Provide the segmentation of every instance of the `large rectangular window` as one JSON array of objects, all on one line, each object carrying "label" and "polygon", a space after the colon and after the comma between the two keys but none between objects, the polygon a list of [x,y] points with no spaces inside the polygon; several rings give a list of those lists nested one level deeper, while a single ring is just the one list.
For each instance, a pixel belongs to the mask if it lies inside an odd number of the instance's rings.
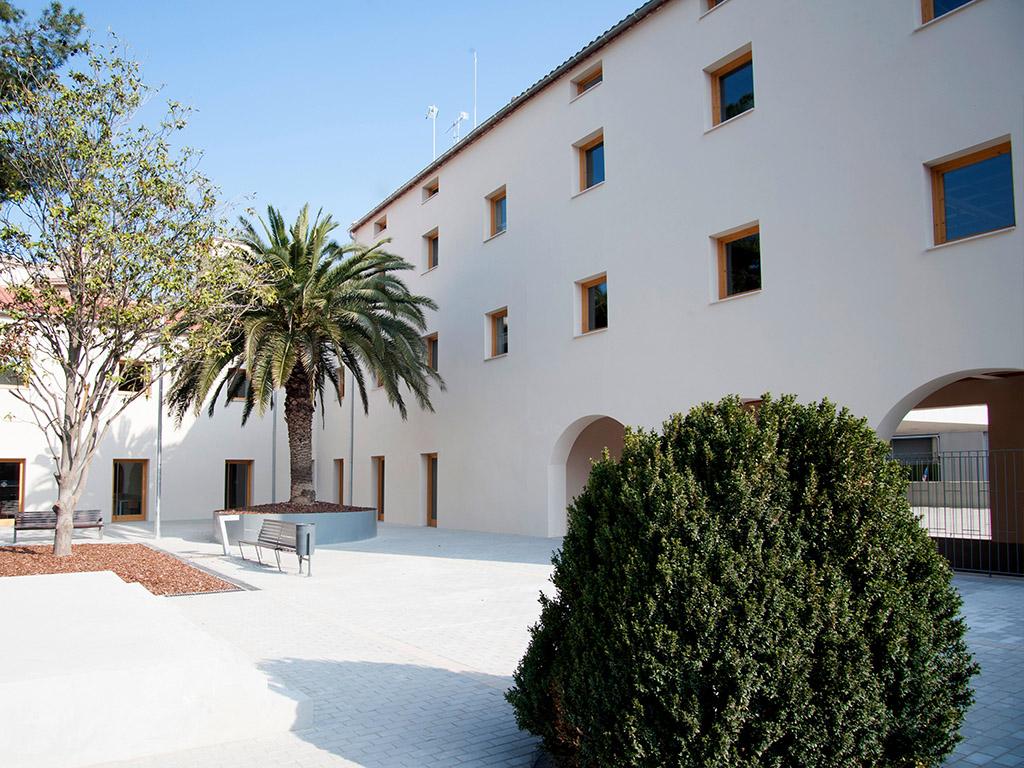
[{"label": "large rectangular window", "polygon": [[580,283],[582,312],[581,325],[582,333],[587,333],[608,327],[608,313],[607,280],[606,276],[602,276]]},{"label": "large rectangular window", "polygon": [[596,136],[577,147],[579,158],[579,190],[582,191],[603,182],[605,178],[604,145],[603,131]]},{"label": "large rectangular window", "polygon": [[972,0],[922,0],[922,22],[926,23],[934,19],[942,16],[960,7],[972,2]]},{"label": "large rectangular window", "polygon": [[488,318],[490,333],[490,357],[497,357],[507,354],[509,349],[508,326],[508,316],[507,307],[488,314]]},{"label": "large rectangular window", "polygon": [[130,520],[146,520],[148,460],[122,459],[113,461],[113,484],[112,517],[113,521]]},{"label": "large rectangular window", "polygon": [[719,298],[721,299],[761,289],[761,265],[759,228],[754,226],[718,239]]},{"label": "large rectangular window", "polygon": [[225,486],[224,509],[238,509],[252,506],[253,460],[226,460],[225,465]]},{"label": "large rectangular window", "polygon": [[934,234],[935,243],[939,244],[987,232],[1014,226],[1015,219],[1011,145],[1007,142],[931,167],[933,196]]},{"label": "large rectangular window", "polygon": [[24,510],[24,481],[25,459],[1,459],[0,464],[0,518],[9,518]]},{"label": "large rectangular window", "polygon": [[490,226],[489,233],[493,237],[507,230],[507,199],[505,186],[488,196],[488,204],[490,220]]},{"label": "large rectangular window", "polygon": [[427,507],[426,511],[427,523],[429,527],[437,527],[437,486],[438,462],[436,453],[424,455],[426,466],[426,497]]},{"label": "large rectangular window", "polygon": [[748,111],[754,107],[754,89],[752,52],[747,52],[710,73],[712,82],[713,122],[716,125]]}]

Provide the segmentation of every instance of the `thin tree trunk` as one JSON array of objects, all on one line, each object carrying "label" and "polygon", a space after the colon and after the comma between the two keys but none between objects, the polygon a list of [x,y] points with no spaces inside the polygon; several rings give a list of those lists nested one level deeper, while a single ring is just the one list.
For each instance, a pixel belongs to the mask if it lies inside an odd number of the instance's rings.
[{"label": "thin tree trunk", "polygon": [[310,504],[315,502],[315,489],[313,484],[312,427],[314,408],[309,392],[309,386],[301,367],[297,366],[285,385],[285,418],[288,435],[290,458],[290,502],[294,504]]},{"label": "thin tree trunk", "polygon": [[73,513],[78,503],[85,475],[85,470],[71,466],[69,462],[62,459],[60,463],[60,470],[58,478],[58,498],[52,509],[57,515],[57,523],[55,532],[53,554],[59,557],[72,555]]}]

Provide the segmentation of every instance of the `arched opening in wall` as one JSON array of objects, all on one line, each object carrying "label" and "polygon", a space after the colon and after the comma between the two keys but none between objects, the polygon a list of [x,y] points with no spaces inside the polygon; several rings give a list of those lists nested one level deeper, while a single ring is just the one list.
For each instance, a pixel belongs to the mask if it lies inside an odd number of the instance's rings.
[{"label": "arched opening in wall", "polygon": [[1024,575],[1024,371],[1014,370],[967,371],[935,380],[914,391],[894,407],[879,426],[879,434],[890,439],[894,458],[905,466],[909,480],[908,497],[913,512],[954,568],[983,572]]},{"label": "arched opening in wall", "polygon": [[549,465],[548,480],[548,536],[561,536],[565,534],[567,523],[567,505],[581,492],[587,481],[593,461],[601,457],[606,447],[614,459],[620,458],[623,447],[625,428],[622,423],[611,417],[600,415],[593,415],[579,418],[566,428],[555,444]]}]

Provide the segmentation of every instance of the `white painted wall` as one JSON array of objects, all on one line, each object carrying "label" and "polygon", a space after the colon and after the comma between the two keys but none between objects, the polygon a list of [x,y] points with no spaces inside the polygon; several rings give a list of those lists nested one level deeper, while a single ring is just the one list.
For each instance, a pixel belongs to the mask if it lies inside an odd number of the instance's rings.
[{"label": "white painted wall", "polygon": [[[436,414],[414,412],[404,424],[379,390],[371,392],[370,417],[356,413],[353,500],[372,501],[370,455],[387,456],[387,520],[423,525],[420,455],[436,451],[439,457],[439,526],[547,535],[559,533],[562,514],[550,513],[552,452],[564,430],[583,416],[606,415],[628,424],[656,427],[668,414],[729,393],[793,392],[808,400],[828,396],[864,415],[888,435],[920,397],[965,371],[1024,367],[1024,238],[1016,230],[932,249],[930,187],[926,163],[1006,135],[1013,141],[1017,215],[1024,213],[1024,45],[1024,5],[1014,0],[982,0],[922,29],[919,0],[854,3],[731,0],[703,16],[699,0],[676,0],[577,67],[581,72],[601,58],[605,82],[572,102],[569,73],[440,167],[440,193],[424,203],[419,183],[386,208],[393,250],[418,264],[409,284],[441,305],[428,330],[439,332],[440,369],[449,391],[435,395]],[[756,221],[761,227],[763,292],[717,303],[712,235]],[[749,43],[753,49],[756,109],[710,131],[710,93],[705,68]],[[610,328],[599,335],[576,337],[574,282],[604,271],[608,273]],[[607,182],[574,197],[577,166],[571,145],[600,127],[604,129]],[[508,305],[511,353],[502,359],[484,359],[484,313]],[[503,184],[508,188],[508,232],[485,242],[486,195]],[[348,455],[348,416],[330,412],[319,456]],[[441,266],[426,273],[423,235],[439,228]],[[375,240],[371,220],[354,233],[362,243]]]}]

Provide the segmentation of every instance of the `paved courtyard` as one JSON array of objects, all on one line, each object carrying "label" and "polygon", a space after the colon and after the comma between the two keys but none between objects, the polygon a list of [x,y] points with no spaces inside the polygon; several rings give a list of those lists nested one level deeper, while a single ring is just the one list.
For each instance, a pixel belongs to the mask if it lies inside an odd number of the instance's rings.
[{"label": "paved courtyard", "polygon": [[[298,577],[294,557],[285,557],[286,573],[222,556],[205,526],[168,525],[160,546],[258,589],[248,592],[164,599],[208,631],[230,641],[279,683],[307,694],[316,703],[314,728],[252,741],[203,748],[114,765],[160,768],[258,766],[347,766],[427,768],[431,766],[534,766],[537,740],[517,730],[511,710],[502,695],[528,640],[527,626],[537,618],[537,592],[548,587],[553,540],[383,526],[377,540],[317,550],[313,578]],[[959,574],[955,580],[965,599],[965,612],[971,627],[969,642],[984,671],[976,683],[978,701],[963,727],[965,740],[946,764],[952,768],[983,765],[1024,766],[1024,581]],[[108,538],[150,539],[146,528],[114,525]]]}]

